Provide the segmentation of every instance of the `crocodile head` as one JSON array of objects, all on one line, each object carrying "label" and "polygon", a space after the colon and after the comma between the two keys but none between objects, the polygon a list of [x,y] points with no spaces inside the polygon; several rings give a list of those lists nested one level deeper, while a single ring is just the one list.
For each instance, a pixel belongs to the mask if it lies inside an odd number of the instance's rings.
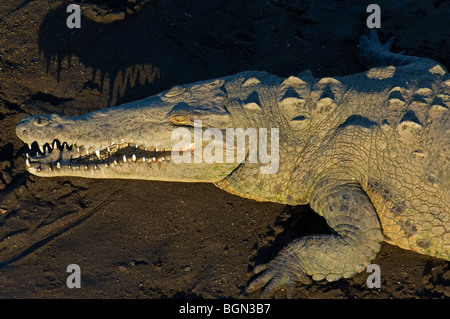
[{"label": "crocodile head", "polygon": [[[134,102],[101,110],[75,117],[65,117],[53,114],[32,116],[22,119],[16,129],[17,136],[30,146],[26,161],[27,170],[32,174],[45,177],[54,176],[74,176],[96,178],[119,178],[176,181],[197,181],[214,182],[224,178],[241,164],[237,161],[209,161],[201,157],[207,148],[212,156],[222,153],[224,157],[228,150],[225,143],[211,144],[218,136],[209,133],[206,139],[204,135],[209,128],[209,132],[224,133],[227,128],[234,127],[233,116],[227,108],[228,97],[224,85],[225,79],[218,79],[182,86],[177,86],[165,92]],[[197,133],[203,134],[202,138],[195,139]]]}]

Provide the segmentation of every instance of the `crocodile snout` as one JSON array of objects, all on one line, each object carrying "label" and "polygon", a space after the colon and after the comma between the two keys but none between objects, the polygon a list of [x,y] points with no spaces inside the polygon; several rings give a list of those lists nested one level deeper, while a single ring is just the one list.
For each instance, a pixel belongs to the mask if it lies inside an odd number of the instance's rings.
[{"label": "crocodile snout", "polygon": [[34,141],[40,142],[41,139],[45,140],[50,139],[46,137],[49,132],[46,132],[50,129],[52,132],[50,133],[55,133],[56,127],[53,127],[51,118],[47,116],[39,115],[34,116],[30,116],[23,119],[19,122],[16,128],[16,135],[22,140],[27,143],[31,143]]}]

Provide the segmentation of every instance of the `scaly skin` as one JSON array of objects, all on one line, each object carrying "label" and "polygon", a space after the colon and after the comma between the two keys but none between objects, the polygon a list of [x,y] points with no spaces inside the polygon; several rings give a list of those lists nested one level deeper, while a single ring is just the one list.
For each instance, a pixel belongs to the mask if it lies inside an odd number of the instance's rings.
[{"label": "scaly skin", "polygon": [[[362,37],[358,53],[362,63],[373,68],[364,73],[342,77],[315,79],[309,71],[285,79],[263,72],[245,72],[223,78],[181,86],[143,100],[73,118],[66,118],[56,115],[40,115],[23,119],[16,128],[17,135],[26,143],[38,142],[40,146],[57,140],[71,146],[71,151],[64,146],[27,159],[27,170],[38,176],[76,176],[96,178],[122,178],[196,182],[212,182],[228,192],[252,199],[296,205],[309,203],[318,214],[324,217],[332,231],[330,235],[316,235],[299,238],[284,248],[271,263],[255,268],[256,273],[263,271],[248,287],[249,292],[265,287],[262,296],[269,296],[279,289],[286,288],[290,297],[296,282],[325,279],[332,281],[363,271],[376,255],[383,240],[420,253],[450,260],[450,204],[449,135],[450,76],[443,66],[433,60],[390,53],[391,40],[382,46],[374,32],[368,37]],[[262,174],[260,169],[267,164],[250,162],[247,147],[245,161],[241,163],[174,163],[168,159],[174,147],[171,135],[175,128],[182,127],[192,134],[195,120],[202,120],[203,132],[209,127],[219,129],[225,134],[227,128],[279,128],[279,160],[274,174]],[[206,144],[195,143],[189,146],[191,159],[195,159],[195,151]]]}]

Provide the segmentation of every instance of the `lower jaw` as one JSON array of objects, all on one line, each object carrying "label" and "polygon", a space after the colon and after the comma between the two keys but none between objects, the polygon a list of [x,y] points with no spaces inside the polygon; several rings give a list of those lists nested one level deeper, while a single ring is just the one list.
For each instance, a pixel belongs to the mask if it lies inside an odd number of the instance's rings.
[{"label": "lower jaw", "polygon": [[101,162],[78,162],[66,161],[44,162],[26,160],[26,166],[28,171],[33,174],[41,176],[61,176],[96,175],[106,176],[115,172],[129,175],[133,172],[146,170],[147,171],[159,170],[170,165],[170,157],[164,157],[142,158],[130,157],[128,158],[124,155],[122,159],[118,160],[105,161]]},{"label": "lower jaw", "polygon": [[[149,180],[154,181],[183,182],[205,182],[207,183],[216,182],[224,178],[232,168],[225,168],[221,171],[214,170],[214,164],[196,163],[176,163],[172,161],[167,161],[143,162],[138,160],[134,161],[120,161],[110,164],[104,163],[74,164],[70,164],[38,163],[34,162],[27,166],[27,170],[32,174],[41,177],[77,177],[86,178],[111,179]],[[214,171],[214,175],[210,174]]]}]

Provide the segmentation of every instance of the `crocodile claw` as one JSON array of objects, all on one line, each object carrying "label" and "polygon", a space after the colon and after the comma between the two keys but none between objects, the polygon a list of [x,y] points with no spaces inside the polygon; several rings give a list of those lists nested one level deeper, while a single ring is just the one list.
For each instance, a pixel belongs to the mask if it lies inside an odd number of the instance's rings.
[{"label": "crocodile claw", "polygon": [[265,287],[262,292],[261,297],[262,299],[269,298],[275,294],[279,290],[285,290],[289,300],[293,297],[293,292],[297,282],[301,282],[303,284],[311,284],[312,280],[308,277],[295,261],[292,255],[280,255],[270,262],[268,264],[256,266],[253,272],[256,274],[261,273],[261,275],[252,281],[246,289],[247,294]]}]

